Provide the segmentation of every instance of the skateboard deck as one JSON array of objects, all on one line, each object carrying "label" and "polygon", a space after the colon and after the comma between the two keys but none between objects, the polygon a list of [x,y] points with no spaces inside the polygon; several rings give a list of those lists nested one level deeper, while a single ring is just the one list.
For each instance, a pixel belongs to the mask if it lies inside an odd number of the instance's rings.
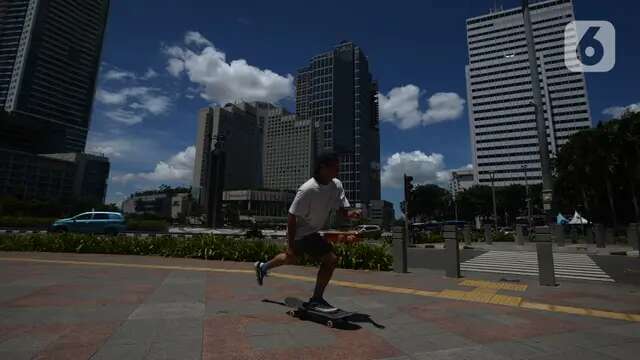
[{"label": "skateboard deck", "polygon": [[361,240],[361,234],[356,231],[342,231],[331,230],[327,231],[323,231],[322,234],[328,241],[333,242],[337,242],[350,243],[357,242]]},{"label": "skateboard deck", "polygon": [[305,302],[300,299],[291,297],[287,297],[285,300],[285,304],[293,309],[287,312],[290,316],[302,319],[307,318],[314,321],[322,323],[329,327],[334,327],[337,325],[347,323],[350,316],[354,315],[354,313],[339,309],[333,312],[324,312],[312,309],[305,306]]}]

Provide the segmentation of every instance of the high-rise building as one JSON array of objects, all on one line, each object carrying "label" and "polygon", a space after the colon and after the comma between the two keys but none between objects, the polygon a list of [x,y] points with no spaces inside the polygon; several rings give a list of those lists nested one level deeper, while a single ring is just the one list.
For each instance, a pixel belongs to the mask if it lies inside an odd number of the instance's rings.
[{"label": "high-rise building", "polygon": [[109,0],[0,0],[0,195],[26,200],[30,199],[67,201],[79,199],[104,202],[110,165],[106,157],[84,153],[109,6]]},{"label": "high-rise building", "polygon": [[[498,186],[525,183],[525,170],[522,165],[527,165],[526,175],[530,183],[540,183],[542,179],[531,77],[522,8],[513,8],[468,19],[466,23],[469,60],[466,70],[470,133],[476,181],[481,184],[490,184],[492,173]],[[573,133],[592,127],[585,78],[583,74],[569,71],[564,62],[564,31],[567,24],[575,19],[572,0],[553,0],[529,4],[531,17],[547,131],[549,149],[552,157]]]},{"label": "high-rise building", "polygon": [[102,203],[105,199],[110,166],[108,159],[102,156],[80,153],[40,154],[35,154],[14,150],[0,149],[0,196],[10,196],[18,199],[27,200],[35,199],[42,200],[56,200],[67,201],[73,199],[81,199]]},{"label": "high-rise building", "polygon": [[[84,152],[89,124],[109,7],[109,0],[0,0],[0,108],[14,115],[11,119],[2,119],[6,131],[0,134],[0,147],[36,153]],[[34,133],[46,134],[45,138],[29,136]]]},{"label": "high-rise building", "polygon": [[296,110],[299,120],[311,120],[314,142],[314,156],[320,152],[330,150],[340,154],[341,165],[339,178],[343,183],[347,196],[352,203],[365,206],[372,200],[380,199],[380,159],[379,124],[377,94],[377,84],[373,79],[369,69],[368,61],[361,48],[350,42],[343,41],[332,50],[313,57],[307,67],[299,69],[296,78]]},{"label": "high-rise building", "polygon": [[261,102],[244,103],[228,104],[222,107],[205,108],[200,111],[198,117],[198,126],[196,142],[196,157],[194,166],[193,193],[194,197],[204,206],[208,198],[206,189],[209,166],[210,151],[220,142],[221,148],[225,151],[226,161],[224,180],[224,189],[230,190],[251,189],[262,187],[262,155],[263,127],[270,112],[277,107],[270,104]]},{"label": "high-rise building", "polygon": [[286,190],[295,191],[312,176],[313,161],[311,121],[307,119],[298,119],[295,114],[289,114],[283,109],[277,108],[270,113],[264,127],[263,164],[263,170],[264,187],[268,189]]}]

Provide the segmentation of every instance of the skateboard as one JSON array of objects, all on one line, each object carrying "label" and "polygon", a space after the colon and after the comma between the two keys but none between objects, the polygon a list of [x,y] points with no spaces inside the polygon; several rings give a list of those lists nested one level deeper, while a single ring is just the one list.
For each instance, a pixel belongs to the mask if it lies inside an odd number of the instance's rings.
[{"label": "skateboard", "polygon": [[322,234],[328,241],[333,242],[352,243],[357,242],[361,240],[361,233],[356,231],[340,231],[330,230],[328,231],[323,231]]},{"label": "skateboard", "polygon": [[305,306],[305,302],[297,298],[287,297],[285,300],[285,304],[293,309],[287,312],[288,315],[304,320],[307,319],[324,324],[328,327],[332,328],[338,326],[343,325],[348,323],[348,318],[354,315],[354,313],[345,311],[340,309],[336,311],[327,313],[327,312],[318,311]]}]

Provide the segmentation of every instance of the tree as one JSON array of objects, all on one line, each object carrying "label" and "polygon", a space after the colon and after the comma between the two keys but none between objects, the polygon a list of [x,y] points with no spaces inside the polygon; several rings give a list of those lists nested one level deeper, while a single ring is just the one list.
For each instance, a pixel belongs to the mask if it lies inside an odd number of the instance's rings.
[{"label": "tree", "polygon": [[617,133],[620,146],[619,158],[620,162],[620,171],[627,182],[628,190],[633,207],[636,222],[640,224],[640,209],[638,199],[638,183],[640,183],[640,113],[636,113],[626,112],[622,117],[618,124]]},{"label": "tree", "polygon": [[573,135],[561,149],[556,160],[556,173],[555,190],[558,209],[569,212],[582,206],[588,218],[594,221],[609,223],[615,226],[621,221],[640,221],[640,214],[638,194],[638,185],[640,181],[640,113],[626,113],[621,119],[599,124],[596,128],[581,131]]},{"label": "tree", "polygon": [[421,216],[428,219],[442,219],[447,215],[450,202],[450,195],[448,191],[436,185],[430,184],[425,185],[418,185],[412,192],[412,200],[409,205],[409,217],[413,218],[417,216]]}]

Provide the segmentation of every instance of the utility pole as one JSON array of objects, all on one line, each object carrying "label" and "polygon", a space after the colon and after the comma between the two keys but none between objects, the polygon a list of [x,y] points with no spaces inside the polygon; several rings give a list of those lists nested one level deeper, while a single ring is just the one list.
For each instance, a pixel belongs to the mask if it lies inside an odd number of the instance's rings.
[{"label": "utility pole", "polygon": [[491,183],[492,193],[493,207],[494,221],[495,231],[499,230],[498,229],[498,223],[497,212],[496,199],[494,182],[495,176],[495,171],[491,169],[490,173]]},{"label": "utility pole", "polygon": [[[552,182],[546,126],[542,101],[542,97],[540,87],[540,83],[535,45],[532,27],[528,0],[523,0],[522,3],[524,26],[528,47],[528,53],[531,76],[533,99],[532,103],[535,109],[538,137],[541,168],[543,184],[542,196],[544,210],[550,216],[553,197],[552,188]],[[540,66],[545,65],[541,63]]]},{"label": "utility pole", "polygon": [[215,138],[216,142],[213,149],[209,152],[207,187],[207,225],[212,228],[221,228],[224,224],[224,215],[222,209],[224,182],[226,163],[226,155],[224,149],[224,136],[220,135]]}]

